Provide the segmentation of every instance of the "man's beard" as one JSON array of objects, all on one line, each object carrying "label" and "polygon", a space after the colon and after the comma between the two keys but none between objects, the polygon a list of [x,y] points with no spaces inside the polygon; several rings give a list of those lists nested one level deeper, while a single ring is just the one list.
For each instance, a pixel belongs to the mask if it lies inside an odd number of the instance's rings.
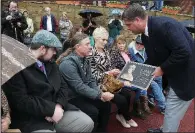
[{"label": "man's beard", "polygon": [[43,63],[55,62],[55,57],[54,56],[49,60],[45,60],[42,56],[37,59]]}]

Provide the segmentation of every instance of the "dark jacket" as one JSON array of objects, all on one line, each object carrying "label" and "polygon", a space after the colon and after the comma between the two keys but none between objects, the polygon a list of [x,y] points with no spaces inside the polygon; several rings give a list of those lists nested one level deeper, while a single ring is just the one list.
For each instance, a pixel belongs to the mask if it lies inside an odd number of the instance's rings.
[{"label": "dark jacket", "polygon": [[169,85],[171,86],[179,98],[180,98],[187,101],[193,99],[195,96],[195,76],[194,72],[195,68],[195,45],[192,37],[185,27],[174,19],[166,17],[149,17],[148,22],[148,28],[149,38],[142,34],[142,40],[145,47],[148,58],[146,61],[146,64],[150,64],[156,66],[160,66],[168,80]]},{"label": "dark jacket", "polygon": [[66,57],[63,58],[61,63],[59,66],[60,70],[63,74],[64,78],[68,84],[69,88],[70,86],[69,93],[68,92],[69,96],[70,99],[75,98],[78,96],[82,96],[93,99],[99,99],[101,94],[101,91],[97,84],[96,80],[93,78],[91,70],[90,62],[85,58],[84,58],[77,56],[74,52],[72,53]]},{"label": "dark jacket", "polygon": [[113,38],[114,40],[119,34],[120,36],[120,31],[123,29],[122,22],[121,20],[111,19],[113,20],[109,20],[112,21],[108,24],[109,32],[109,37]]},{"label": "dark jacket", "polygon": [[54,130],[54,124],[49,122],[44,118],[47,116],[52,117],[54,113],[56,103],[58,103],[62,106],[64,110],[77,110],[77,108],[67,102],[67,85],[60,74],[58,66],[54,63],[49,63],[45,64],[47,74],[47,78],[45,75],[40,69],[36,63],[35,63],[17,74],[3,86],[6,95],[11,108],[11,113],[12,123],[11,128],[19,128],[23,132],[31,132],[37,130],[43,129],[47,129]]},{"label": "dark jacket", "polygon": [[[92,36],[93,32],[95,29],[95,27],[91,27],[91,25],[88,29],[84,30],[84,33],[90,36]],[[87,19],[83,21],[82,26],[85,28],[87,28],[90,22],[91,21]],[[92,25],[95,26],[96,26],[96,25],[95,21],[93,21],[91,20]]]},{"label": "dark jacket", "polygon": [[[22,13],[18,12],[19,13],[12,18],[16,18],[11,20],[12,21],[6,20],[6,18],[9,14],[10,16],[10,12],[6,10],[7,11],[3,11],[1,15],[1,33],[4,34],[5,34],[13,38],[19,40],[17,41],[23,42],[24,38],[23,32],[26,28],[27,29],[28,26],[26,20],[24,16],[22,16]],[[21,23],[21,27],[19,27],[17,26],[17,22],[20,22]]]},{"label": "dark jacket", "polygon": [[[54,15],[52,14],[51,15],[52,30],[52,33],[56,33],[58,28],[58,23]],[[41,19],[40,25],[40,29],[48,30],[47,29],[47,15],[44,15]]]},{"label": "dark jacket", "polygon": [[[122,70],[126,63],[123,57],[118,49],[115,48],[111,50],[110,53],[111,63],[111,67],[114,68],[121,70]],[[130,57],[129,53],[127,53],[129,57]]]}]

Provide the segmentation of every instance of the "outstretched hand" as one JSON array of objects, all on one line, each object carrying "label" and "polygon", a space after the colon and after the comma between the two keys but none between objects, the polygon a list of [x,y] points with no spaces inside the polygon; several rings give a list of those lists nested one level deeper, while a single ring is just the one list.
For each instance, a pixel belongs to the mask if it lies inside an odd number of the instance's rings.
[{"label": "outstretched hand", "polygon": [[155,77],[153,78],[157,77],[162,76],[164,73],[161,68],[162,67],[157,67],[153,73],[151,74]]}]

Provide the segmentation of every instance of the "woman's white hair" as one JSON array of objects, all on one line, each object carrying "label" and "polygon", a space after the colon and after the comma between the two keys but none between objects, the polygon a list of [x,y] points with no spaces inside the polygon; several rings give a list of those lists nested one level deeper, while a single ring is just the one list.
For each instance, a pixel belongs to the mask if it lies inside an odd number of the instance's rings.
[{"label": "woman's white hair", "polygon": [[97,39],[102,37],[103,35],[104,37],[106,33],[107,37],[109,35],[108,32],[104,27],[100,26],[101,27],[98,27],[94,30],[93,35],[94,39]]}]

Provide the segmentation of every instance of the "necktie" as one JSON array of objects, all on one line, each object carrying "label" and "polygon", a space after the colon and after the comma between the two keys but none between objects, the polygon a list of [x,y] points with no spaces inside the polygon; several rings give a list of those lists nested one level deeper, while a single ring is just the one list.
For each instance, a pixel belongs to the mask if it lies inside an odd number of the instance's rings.
[{"label": "necktie", "polygon": [[40,67],[40,69],[43,73],[44,72],[44,68],[43,63]]}]

